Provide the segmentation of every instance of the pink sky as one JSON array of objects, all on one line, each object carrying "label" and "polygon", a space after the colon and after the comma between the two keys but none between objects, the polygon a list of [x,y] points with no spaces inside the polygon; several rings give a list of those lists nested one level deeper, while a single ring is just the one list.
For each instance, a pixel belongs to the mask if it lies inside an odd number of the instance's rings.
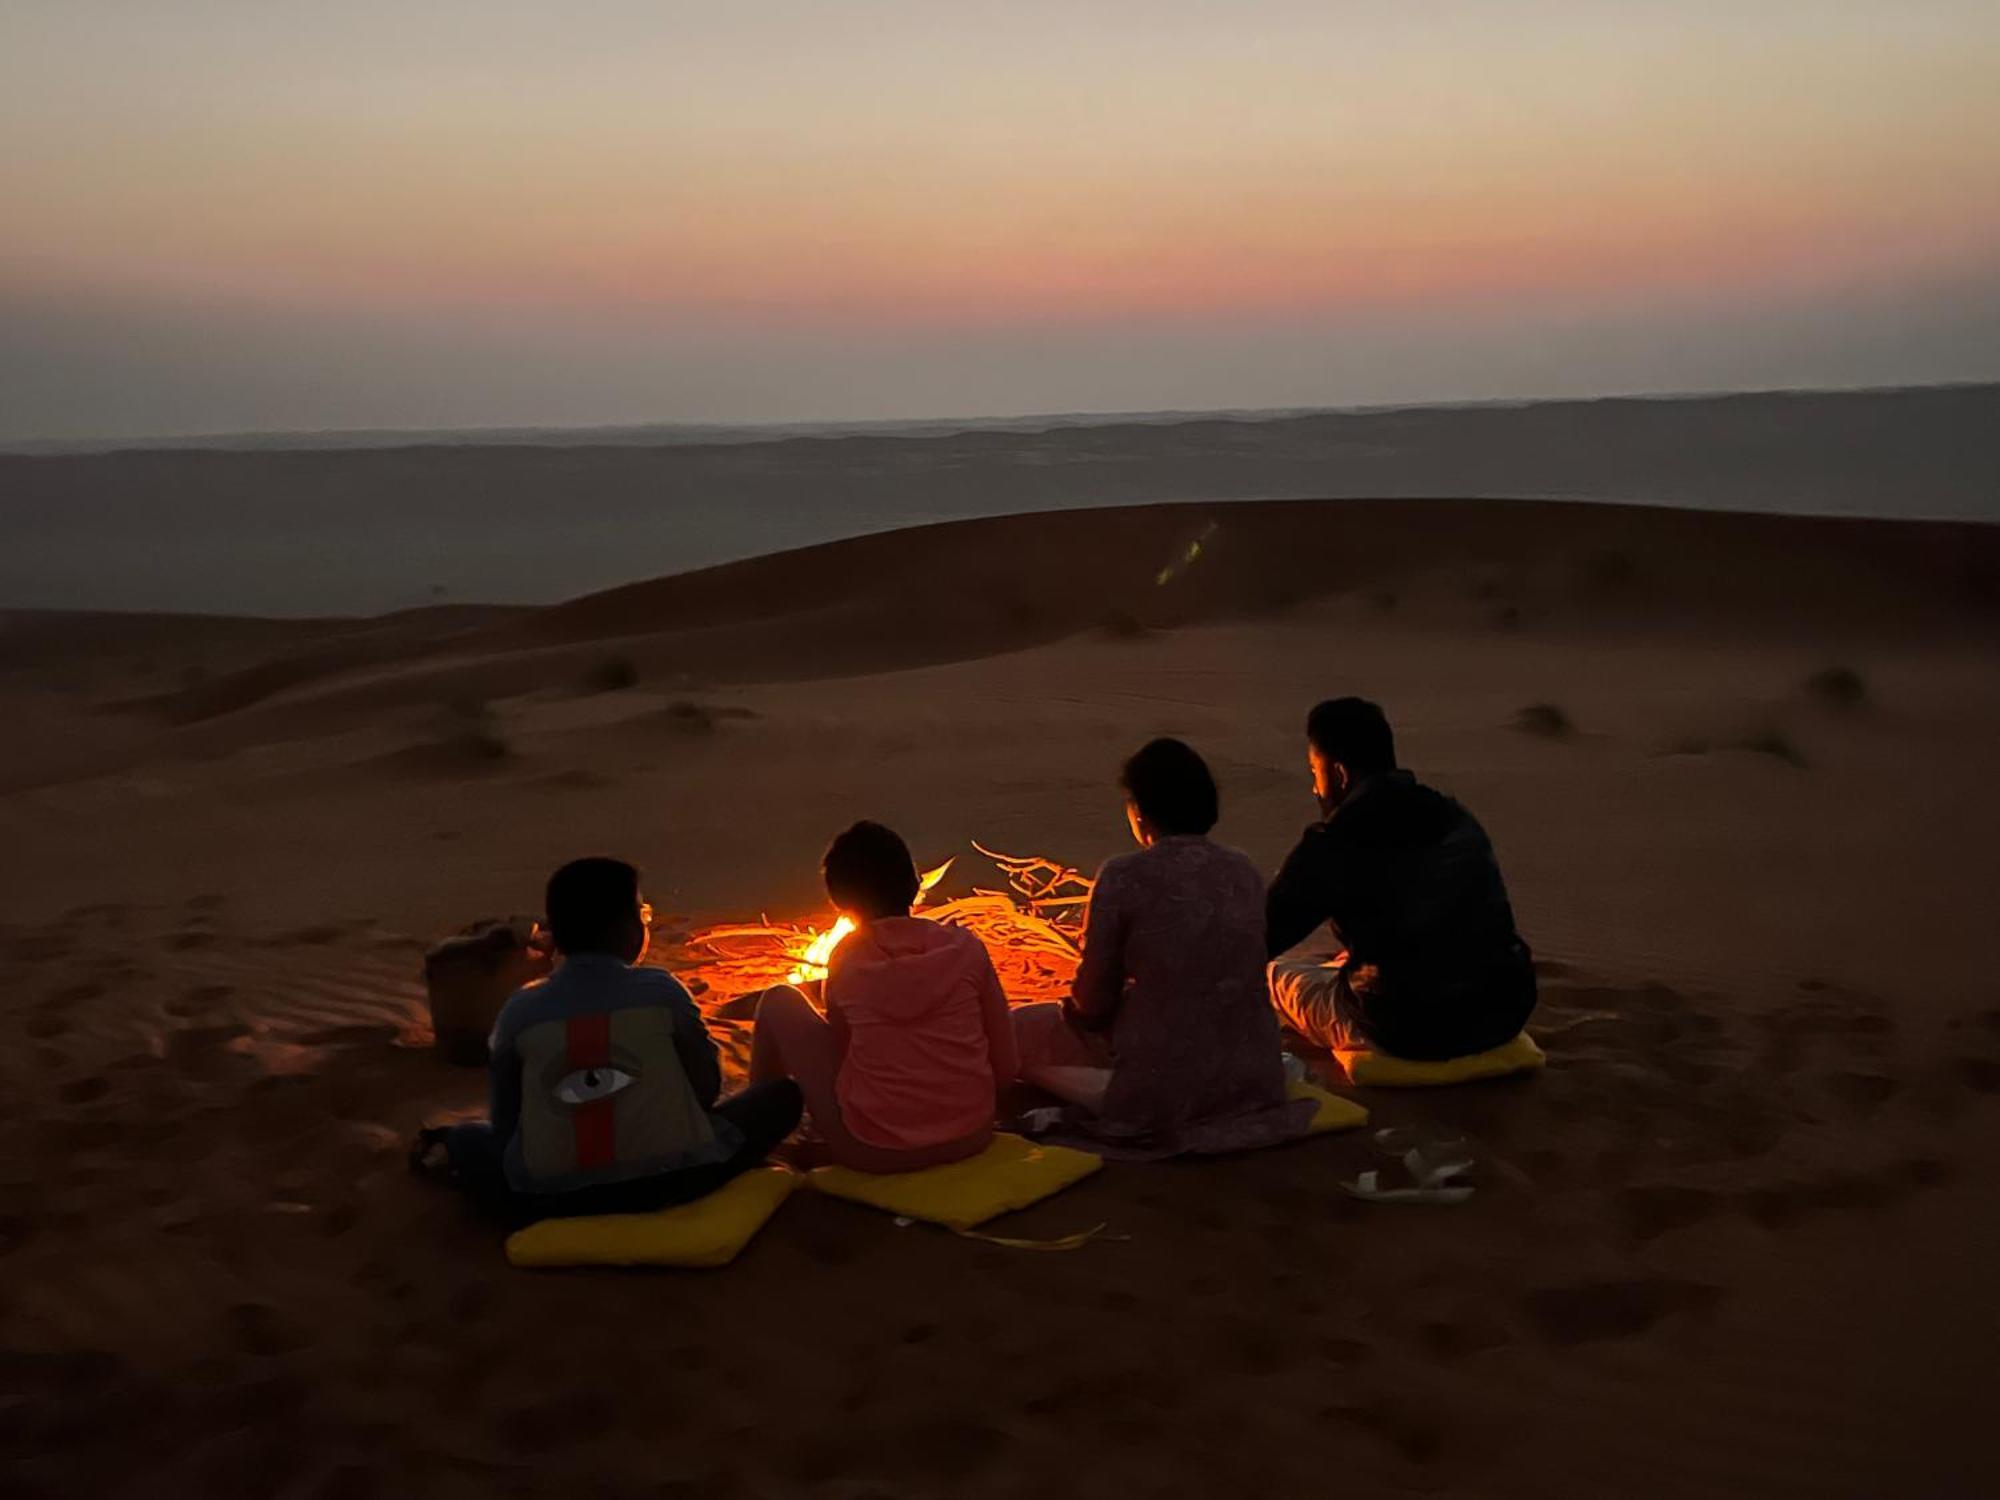
[{"label": "pink sky", "polygon": [[644,5],[104,3],[55,0],[7,7],[0,33],[0,438],[300,426],[784,419],[1356,402],[1776,383],[1853,383],[2000,376],[2000,8],[1955,0],[1606,4],[1583,0],[1393,4]]}]

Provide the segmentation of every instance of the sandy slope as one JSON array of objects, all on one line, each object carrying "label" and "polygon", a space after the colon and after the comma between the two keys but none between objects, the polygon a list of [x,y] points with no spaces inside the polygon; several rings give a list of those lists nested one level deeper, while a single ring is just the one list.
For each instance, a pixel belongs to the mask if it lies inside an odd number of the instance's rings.
[{"label": "sandy slope", "polygon": [[[15,619],[0,694],[17,731],[0,755],[8,1015],[22,1041],[0,1056],[0,1457],[25,1493],[439,1495],[1278,1493],[1981,1494],[1997,1477],[1982,1425],[1993,1343],[2000,1018],[1986,919],[2000,865],[1992,531],[1442,504],[1425,511],[1273,505],[1215,534],[1191,511],[1044,517],[888,537],[620,592],[538,615],[422,617],[354,625]],[[1147,734],[1184,733],[1217,764],[1228,836],[1269,867],[1307,814],[1297,722],[1314,696],[1368,690],[1392,708],[1409,762],[1474,805],[1493,831],[1545,974],[1549,1073],[1528,1083],[1373,1101],[1381,1120],[1467,1130],[1483,1155],[1479,1197],[1438,1213],[1353,1206],[1333,1184],[1366,1163],[1366,1142],[1339,1137],[1234,1162],[1120,1168],[1019,1220],[1028,1235],[1106,1222],[1125,1240],[1038,1256],[902,1229],[857,1208],[798,1199],[737,1267],[713,1277],[511,1275],[488,1235],[402,1173],[399,1143],[421,1118],[477,1102],[481,1083],[423,1052],[416,958],[426,938],[479,914],[528,908],[555,860],[601,847],[641,860],[656,904],[679,916],[814,909],[813,857],[829,832],[863,812],[895,822],[928,859],[979,839],[1089,864],[1119,848],[1116,760]],[[1834,663],[1860,670],[1869,701],[1842,711],[1801,686]],[[1515,728],[1522,707],[1552,702],[1578,726],[1562,739]],[[638,667],[636,688],[579,691],[610,656]],[[1164,588],[1153,580],[1197,538],[1203,556]]]}]

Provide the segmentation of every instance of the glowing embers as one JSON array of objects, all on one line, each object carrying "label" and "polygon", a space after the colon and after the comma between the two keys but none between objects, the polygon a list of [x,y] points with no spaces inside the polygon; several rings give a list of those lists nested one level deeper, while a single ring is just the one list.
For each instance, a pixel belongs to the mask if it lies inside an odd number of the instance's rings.
[{"label": "glowing embers", "polygon": [[[1059,999],[1067,994],[1076,969],[1091,881],[1075,869],[1040,857],[998,854],[975,843],[973,847],[995,865],[1007,883],[1006,890],[975,887],[971,894],[930,908],[923,904],[956,861],[949,861],[922,876],[915,916],[970,930],[987,948],[1009,1000],[1016,1004]],[[831,952],[853,931],[853,923],[843,916],[823,930],[809,924],[761,922],[712,926],[694,933],[686,942],[692,960],[683,973],[704,985],[703,1004],[715,1009],[740,996],[781,983],[802,984],[824,978]]]}]

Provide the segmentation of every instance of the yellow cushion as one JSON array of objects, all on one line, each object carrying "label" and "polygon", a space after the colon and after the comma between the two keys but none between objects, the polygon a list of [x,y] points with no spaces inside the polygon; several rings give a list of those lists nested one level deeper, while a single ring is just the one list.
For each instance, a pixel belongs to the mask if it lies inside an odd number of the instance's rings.
[{"label": "yellow cushion", "polygon": [[955,1163],[899,1174],[872,1174],[837,1166],[822,1167],[808,1174],[811,1187],[833,1196],[873,1206],[903,1217],[941,1224],[954,1229],[969,1229],[1006,1212],[1038,1202],[1091,1175],[1102,1166],[1102,1159],[1092,1153],[1054,1145],[1039,1145],[1015,1134],[999,1133],[981,1154]]},{"label": "yellow cushion", "polygon": [[717,1267],[732,1261],[798,1184],[797,1175],[782,1168],[764,1168],[744,1173],[713,1193],[693,1202],[653,1212],[542,1220],[511,1235],[505,1244],[508,1261],[516,1267],[533,1268],[596,1265],[657,1265],[683,1267]]},{"label": "yellow cushion", "polygon": [[1366,1123],[1370,1114],[1364,1106],[1305,1082],[1290,1082],[1287,1087],[1288,1097],[1294,1100],[1311,1099],[1317,1102],[1318,1108],[1308,1130],[1309,1135],[1354,1128]]},{"label": "yellow cushion", "polygon": [[1525,1031],[1503,1045],[1478,1054],[1441,1061],[1412,1061],[1364,1049],[1335,1051],[1335,1057],[1351,1082],[1356,1085],[1402,1087],[1449,1085],[1539,1069],[1546,1064],[1546,1055]]}]

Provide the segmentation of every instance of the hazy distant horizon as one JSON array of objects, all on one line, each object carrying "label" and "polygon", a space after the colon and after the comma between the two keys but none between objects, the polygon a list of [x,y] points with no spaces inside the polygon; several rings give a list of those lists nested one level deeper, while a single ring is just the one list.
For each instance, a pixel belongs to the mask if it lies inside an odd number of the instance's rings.
[{"label": "hazy distant horizon", "polygon": [[575,442],[151,448],[68,454],[0,455],[0,606],[290,615],[369,614],[439,603],[546,603],[624,583],[875,531],[1019,511],[1277,498],[1515,498],[1654,504],[1684,508],[2000,521],[2000,383],[1902,390],[1408,407],[1289,416],[1004,423],[927,430],[875,427],[828,438],[743,434],[725,442]]},{"label": "hazy distant horizon", "polygon": [[26,456],[159,451],[333,451],[401,447],[658,446],[775,442],[796,438],[879,435],[935,436],[986,431],[1029,432],[1079,427],[1158,426],[1214,421],[1265,422],[1305,417],[1573,406],[1628,402],[1705,402],[1769,396],[1855,396],[2000,387],[2000,372],[1995,377],[1862,385],[1609,392],[1577,396],[1531,396],[1420,400],[1312,406],[1080,410],[886,417],[857,419],[794,418],[738,422],[520,423],[498,426],[285,429],[133,434],[97,438],[0,440],[0,453]]}]

